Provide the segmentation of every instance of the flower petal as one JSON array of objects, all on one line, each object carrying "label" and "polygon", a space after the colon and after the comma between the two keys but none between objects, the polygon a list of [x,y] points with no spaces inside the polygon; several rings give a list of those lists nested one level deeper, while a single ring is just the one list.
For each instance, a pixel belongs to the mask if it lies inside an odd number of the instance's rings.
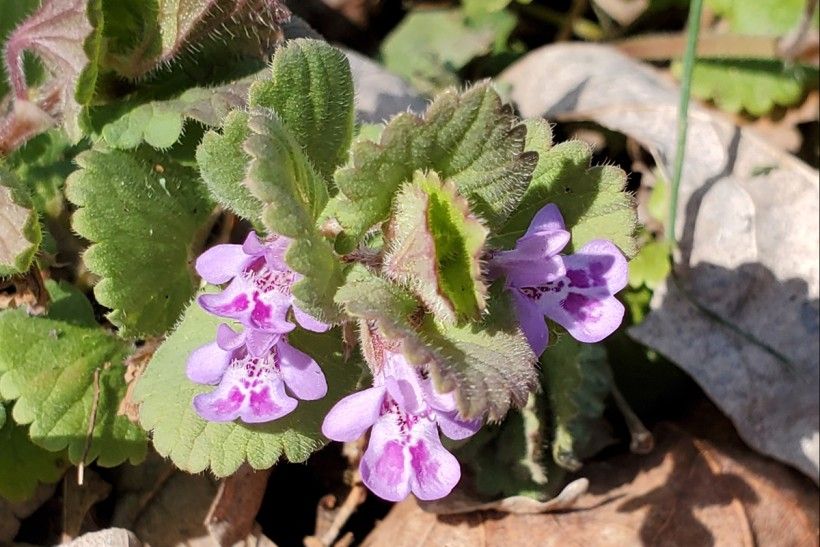
[{"label": "flower petal", "polygon": [[235,319],[245,318],[250,314],[254,290],[252,285],[248,283],[240,277],[236,277],[224,290],[218,293],[203,294],[198,298],[198,302],[205,311],[217,316]]},{"label": "flower petal", "polygon": [[605,240],[593,240],[584,245],[577,253],[563,257],[570,291],[602,295],[613,295],[625,287],[628,279],[628,267],[626,259],[620,251],[612,242]]},{"label": "flower petal", "polygon": [[324,420],[322,426],[322,433],[330,439],[342,442],[349,442],[358,439],[378,420],[386,389],[382,386],[366,389],[352,394],[342,399],[331,408]]},{"label": "flower petal", "polygon": [[552,282],[565,275],[564,259],[559,256],[551,256],[516,264],[508,265],[504,266],[507,287],[527,287],[538,286]]},{"label": "flower petal", "polygon": [[316,319],[304,311],[294,303],[292,307],[296,321],[304,328],[313,332],[325,332],[331,328],[331,326]]},{"label": "flower petal", "polygon": [[528,341],[534,353],[538,358],[542,354],[548,345],[549,335],[548,329],[544,317],[545,313],[542,307],[532,301],[517,289],[513,289],[512,294],[517,316],[521,329]]},{"label": "flower petal", "polygon": [[201,394],[194,397],[194,408],[206,420],[219,422],[230,421],[239,418],[246,423],[259,423],[275,420],[293,411],[297,405],[297,401],[286,394],[281,378],[271,370],[262,370],[245,362],[238,365],[234,364],[226,371],[220,384],[213,392]]},{"label": "flower petal", "polygon": [[424,394],[422,389],[418,371],[408,363],[402,354],[389,351],[385,351],[385,361],[382,372],[385,378],[385,385],[389,394],[397,403],[402,410],[412,413],[420,412],[424,403]]},{"label": "flower petal", "polygon": [[287,319],[287,314],[291,304],[291,297],[274,291],[271,291],[263,293],[255,292],[252,295],[252,301],[250,314],[246,320],[246,325],[255,329],[282,334],[292,331],[296,326]]},{"label": "flower petal", "polygon": [[207,282],[213,284],[222,284],[227,282],[239,274],[244,267],[249,257],[243,250],[242,245],[228,244],[221,244],[210,248],[200,255],[195,262],[195,268],[198,274]]},{"label": "flower petal", "polygon": [[265,245],[259,238],[255,231],[250,231],[242,245],[243,251],[248,255],[256,257],[264,254],[265,250]]},{"label": "flower petal", "polygon": [[447,437],[453,440],[461,440],[469,437],[473,435],[480,429],[483,424],[483,420],[481,418],[473,420],[467,421],[460,419],[457,411],[443,412],[440,411],[436,413],[436,420],[443,434]]},{"label": "flower petal", "polygon": [[407,497],[410,492],[410,480],[411,474],[410,455],[402,440],[402,432],[398,423],[399,414],[395,412],[388,412],[379,418],[372,429],[369,443],[360,463],[360,472],[363,482],[374,494],[388,501],[399,501]]},{"label": "flower petal", "polygon": [[288,344],[285,340],[281,340],[276,346],[280,361],[280,371],[288,389],[292,393],[300,400],[319,400],[327,394],[327,383],[321,368],[313,358]]},{"label": "flower petal", "polygon": [[557,205],[550,203],[541,208],[534,216],[524,237],[543,232],[563,231],[566,230],[563,218]]},{"label": "flower petal", "polygon": [[413,427],[420,436],[409,448],[411,459],[412,474],[410,478],[411,491],[421,500],[433,500],[442,498],[448,495],[460,480],[461,475],[460,466],[455,457],[442,446],[437,428],[428,422]]},{"label": "flower petal", "polygon": [[188,358],[186,368],[188,378],[194,382],[202,384],[218,384],[231,361],[232,351],[226,351],[219,346],[217,342],[211,342],[193,351]]},{"label": "flower petal", "polygon": [[546,316],[560,324],[575,338],[582,342],[591,343],[598,342],[607,337],[619,327],[622,321],[625,310],[623,304],[614,297],[597,298],[574,292],[569,292],[561,298],[547,296],[541,300],[542,308]]},{"label": "flower petal", "polygon": [[228,351],[232,351],[237,349],[245,343],[246,333],[244,332],[235,332],[229,325],[222,323],[217,327],[216,342],[221,349]]},{"label": "flower petal", "polygon": [[282,334],[262,331],[250,328],[245,331],[245,344],[248,351],[253,357],[262,357],[268,355],[274,345],[280,338]]}]

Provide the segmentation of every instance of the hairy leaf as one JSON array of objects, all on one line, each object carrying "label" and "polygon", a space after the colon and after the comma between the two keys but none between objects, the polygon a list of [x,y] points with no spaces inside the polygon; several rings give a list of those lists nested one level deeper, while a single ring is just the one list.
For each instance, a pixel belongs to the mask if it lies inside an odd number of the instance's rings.
[{"label": "hairy leaf", "polygon": [[210,193],[220,205],[253,222],[258,222],[261,216],[262,205],[242,183],[250,157],[243,150],[244,141],[249,136],[248,122],[249,116],[245,111],[235,110],[228,115],[224,122],[221,134],[211,130],[206,133],[196,152],[196,157],[202,178]]},{"label": "hairy leaf", "polygon": [[29,51],[37,55],[50,71],[52,76],[48,86],[60,93],[60,108],[65,122],[64,126],[75,141],[81,137],[76,121],[81,105],[89,103],[92,97],[98,74],[98,62],[102,54],[101,0],[45,0],[38,10],[17,27],[7,40],[5,47],[8,75],[14,92],[18,98],[25,99],[28,95],[22,61],[23,52]]},{"label": "hairy leaf", "polygon": [[482,83],[459,95],[454,89],[443,93],[430,105],[423,120],[407,112],[392,119],[382,133],[379,145],[367,140],[356,141],[352,149],[352,163],[336,172],[335,181],[341,193],[331,200],[324,216],[337,219],[344,232],[336,245],[350,251],[372,226],[387,219],[394,196],[403,183],[411,180],[415,170],[434,170],[443,178],[452,181],[461,195],[469,200],[472,210],[483,218],[491,229],[499,227],[518,204],[526,188],[537,159],[536,153],[524,152],[525,127],[517,124],[509,106],[503,106],[499,97],[489,84]]},{"label": "hairy leaf", "polygon": [[437,324],[431,316],[420,318],[418,303],[407,291],[367,270],[364,266],[356,265],[349,272],[345,284],[337,291],[336,299],[349,315],[369,321],[375,321],[387,336],[400,339],[403,343],[403,351],[411,362],[428,367],[440,392],[456,391],[460,413],[469,418],[486,414],[489,420],[501,420],[511,406],[523,406],[537,382],[534,355],[508,310],[504,309],[503,295],[497,294],[496,306],[481,324],[474,324],[461,327]]},{"label": "hairy leaf", "polygon": [[261,221],[271,231],[294,239],[285,257],[286,261],[291,268],[305,277],[293,286],[293,293],[306,310],[324,320],[335,321],[339,315],[333,300],[334,291],[342,282],[341,266],[330,245],[319,232],[316,226],[316,219],[328,200],[327,186],[315,172],[295,141],[272,110],[256,110],[250,116],[248,126],[251,133],[245,143],[245,150],[251,158],[244,184],[263,205]]},{"label": "hairy leaf", "polygon": [[66,461],[62,454],[50,452],[34,444],[28,436],[27,429],[23,426],[17,425],[13,420],[3,421],[6,411],[4,405],[0,401],[0,497],[13,501],[21,501],[31,498],[39,483],[53,483],[60,479],[66,466]]},{"label": "hairy leaf", "polygon": [[411,288],[438,319],[452,324],[459,316],[476,318],[484,308],[486,290],[481,278],[480,258],[488,231],[470,211],[468,203],[456,191],[453,183],[441,181],[435,172],[423,173],[419,171],[415,175],[413,181],[404,185],[395,200],[394,212],[388,230],[387,250],[383,263],[383,270],[387,276]]},{"label": "hairy leaf", "polygon": [[564,468],[574,471],[581,467],[580,460],[599,447],[597,442],[602,436],[602,416],[605,409],[605,399],[610,394],[612,382],[606,351],[602,345],[580,343],[568,336],[561,336],[541,357],[545,388],[548,393],[553,419],[553,430],[552,451],[555,462]]},{"label": "hairy leaf", "polygon": [[629,257],[635,254],[636,249],[633,234],[636,223],[636,217],[632,204],[632,197],[623,191],[626,181],[626,175],[621,169],[608,165],[588,168],[592,152],[589,146],[579,141],[569,141],[553,146],[551,130],[547,122],[540,120],[527,120],[527,150],[538,152],[539,160],[533,174],[532,181],[520,205],[492,242],[505,249],[513,246],[516,239],[525,232],[535,214],[546,204],[553,203],[558,206],[572,235],[571,241],[564,252],[579,248],[592,239],[610,239]]},{"label": "hairy leaf", "polygon": [[32,205],[29,193],[14,175],[0,167],[0,228],[0,277],[23,272],[29,268],[42,240],[42,234],[38,216]]},{"label": "hairy leaf", "polygon": [[260,57],[269,52],[280,37],[279,24],[289,18],[289,13],[280,0],[172,0],[141,2],[122,2],[109,0],[104,2],[105,32],[108,49],[106,65],[126,78],[138,78],[172,63],[203,62],[212,50],[224,49],[228,43],[233,54],[254,54]]},{"label": "hairy leaf", "polygon": [[249,106],[272,108],[299,145],[318,173],[329,181],[335,169],[346,160],[353,132],[354,122],[353,88],[352,77],[347,57],[338,49],[318,40],[296,39],[288,42],[275,53],[272,63],[270,79],[257,82],[252,86],[249,96]]},{"label": "hairy leaf", "polygon": [[561,477],[550,474],[545,461],[546,431],[548,424],[544,420],[545,404],[542,394],[530,396],[526,406],[509,414],[502,423],[484,427],[464,445],[458,448],[456,453],[459,460],[471,473],[476,491],[483,499],[493,499],[521,495],[543,500],[548,494],[548,482],[551,491],[560,483]]},{"label": "hairy leaf", "polygon": [[192,266],[212,207],[198,183],[196,172],[188,168],[165,162],[163,157],[149,150],[143,149],[132,153],[113,150],[105,151],[94,150],[83,153],[76,159],[80,169],[71,175],[67,184],[67,196],[79,208],[73,217],[73,228],[92,243],[84,256],[85,264],[102,278],[95,287],[95,295],[101,304],[112,309],[108,316],[124,336],[161,334],[174,324],[195,290],[197,282]]},{"label": "hairy leaf", "polygon": [[[86,463],[94,461],[103,466],[116,466],[127,460],[137,464],[145,455],[145,433],[123,416],[117,416],[117,408],[125,392],[123,359],[129,352],[129,346],[97,326],[82,326],[55,319],[28,316],[21,311],[13,310],[0,313],[0,391],[4,399],[15,401],[12,417],[19,424],[30,424],[29,433],[34,443],[50,451],[67,451],[69,461],[76,464],[85,458]],[[93,431],[88,441],[89,419],[94,416]]]},{"label": "hairy leaf", "polygon": [[63,212],[65,207],[62,189],[66,178],[75,168],[73,161],[76,155],[88,146],[83,142],[78,145],[72,145],[64,132],[58,129],[52,129],[35,137],[4,159],[7,163],[9,169],[16,175],[31,194],[32,203],[39,213],[55,219]]},{"label": "hairy leaf", "polygon": [[[0,0],[0,13],[2,13],[2,17],[0,17],[0,44],[5,44],[9,34],[28,16],[38,8],[39,4],[39,0]],[[5,63],[0,60],[0,100],[9,92],[9,81]]]},{"label": "hairy leaf", "polygon": [[245,105],[249,81],[241,81],[232,84],[209,88],[191,88],[174,99],[152,101],[135,107],[101,127],[100,134],[105,143],[114,148],[129,149],[135,148],[144,142],[155,148],[168,149],[181,138],[186,120],[191,119],[208,126],[219,126],[230,111]]},{"label": "hairy leaf", "polygon": [[152,435],[154,446],[160,454],[171,459],[179,469],[193,473],[209,469],[219,477],[231,475],[246,461],[255,469],[270,468],[282,457],[292,462],[302,462],[326,442],[320,431],[321,422],[332,405],[355,387],[361,369],[353,362],[344,362],[341,338],[338,331],[321,334],[308,333],[299,329],[288,335],[289,342],[310,355],[320,364],[327,379],[329,392],[323,399],[316,401],[300,401],[296,410],[284,417],[265,424],[251,425],[238,422],[224,423],[206,422],[195,413],[192,403],[193,396],[214,388],[193,384],[187,378],[185,372],[187,358],[194,349],[213,340],[219,319],[205,313],[194,303],[188,308],[180,324],[157,351],[140,380],[135,391],[136,400],[141,401],[140,422]]}]

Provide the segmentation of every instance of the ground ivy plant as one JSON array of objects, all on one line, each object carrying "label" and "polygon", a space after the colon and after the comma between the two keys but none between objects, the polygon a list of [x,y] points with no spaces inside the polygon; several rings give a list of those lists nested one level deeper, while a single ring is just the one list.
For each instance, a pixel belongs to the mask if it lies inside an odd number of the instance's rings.
[{"label": "ground ivy plant", "polygon": [[[553,144],[550,126],[542,120],[519,120],[488,81],[442,92],[422,114],[402,113],[359,134],[350,68],[344,53],[316,39],[281,40],[286,9],[274,1],[199,0],[152,10],[114,1],[53,0],[15,10],[16,24],[0,28],[6,41],[7,110],[0,122],[0,219],[11,228],[0,235],[0,273],[17,292],[0,316],[0,462],[26,462],[13,477],[0,468],[0,497],[26,498],[38,483],[56,481],[68,465],[140,463],[149,445],[184,471],[230,475],[245,463],[262,470],[282,459],[300,463],[329,441],[354,441],[369,434],[360,465],[362,481],[379,497],[441,499],[460,483],[486,497],[524,493],[544,498],[559,484],[561,469],[573,469],[600,444],[604,401],[613,388],[601,340],[618,328],[625,309],[614,295],[627,284],[626,260],[634,253],[634,214],[623,171],[610,166],[590,167],[591,150],[579,142]],[[248,31],[224,47],[237,25]]]}]

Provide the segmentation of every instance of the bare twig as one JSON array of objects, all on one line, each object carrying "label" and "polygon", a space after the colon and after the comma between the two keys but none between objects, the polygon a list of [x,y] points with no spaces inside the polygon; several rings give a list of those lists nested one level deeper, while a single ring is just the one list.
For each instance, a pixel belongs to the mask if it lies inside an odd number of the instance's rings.
[{"label": "bare twig", "polygon": [[646,454],[652,451],[654,447],[654,437],[641,421],[631,408],[617,386],[613,385],[612,392],[616,405],[622,414],[630,432],[631,438],[630,449],[633,453],[642,454]]}]

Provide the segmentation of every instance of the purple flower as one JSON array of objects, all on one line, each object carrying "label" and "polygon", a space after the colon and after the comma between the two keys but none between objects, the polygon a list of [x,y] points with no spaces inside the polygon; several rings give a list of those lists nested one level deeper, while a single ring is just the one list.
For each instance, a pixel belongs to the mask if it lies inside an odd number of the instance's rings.
[{"label": "purple flower", "polygon": [[467,421],[459,419],[453,394],[440,394],[434,391],[430,378],[422,378],[400,353],[386,349],[380,352],[382,359],[380,370],[374,375],[374,386],[348,396],[337,403],[327,415],[322,426],[323,434],[331,439],[344,442],[354,441],[372,427],[369,443],[360,463],[360,474],[365,485],[378,496],[389,501],[400,501],[411,492],[423,500],[439,499],[450,493],[460,479],[460,467],[456,458],[443,447],[439,435],[439,428],[450,439],[464,439],[474,434],[481,426],[481,420]]},{"label": "purple flower", "polygon": [[327,384],[320,367],[311,357],[288,344],[284,333],[267,337],[267,346],[250,340],[256,333],[252,331],[237,333],[224,323],[218,327],[216,340],[197,349],[189,357],[187,364],[187,373],[190,380],[203,384],[218,385],[214,391],[195,396],[193,403],[195,410],[204,420],[220,422],[232,421],[238,418],[247,423],[265,422],[277,419],[293,411],[297,405],[297,400],[318,400],[327,393]]},{"label": "purple flower", "polygon": [[273,334],[287,333],[296,327],[287,318],[288,310],[292,307],[296,319],[303,328],[316,332],[325,332],[329,327],[306,313],[293,303],[291,287],[302,277],[290,269],[284,261],[284,254],[291,240],[280,236],[273,236],[264,241],[260,240],[254,232],[250,232],[243,244],[223,244],[214,246],[199,256],[196,262],[196,270],[205,281],[212,284],[230,283],[221,293],[201,295],[198,301],[205,310],[214,315],[237,320],[250,329]]},{"label": "purple flower", "polygon": [[571,239],[559,210],[554,204],[548,204],[536,214],[526,233],[518,240],[514,249],[495,253],[489,266],[492,275],[505,275],[507,289],[511,292],[521,327],[535,353],[539,356],[546,348],[548,341],[548,329],[544,320],[545,316],[563,326],[576,339],[583,342],[598,342],[618,328],[624,315],[624,307],[613,295],[627,285],[627,261],[612,241],[592,240],[573,255],[558,255]]}]

